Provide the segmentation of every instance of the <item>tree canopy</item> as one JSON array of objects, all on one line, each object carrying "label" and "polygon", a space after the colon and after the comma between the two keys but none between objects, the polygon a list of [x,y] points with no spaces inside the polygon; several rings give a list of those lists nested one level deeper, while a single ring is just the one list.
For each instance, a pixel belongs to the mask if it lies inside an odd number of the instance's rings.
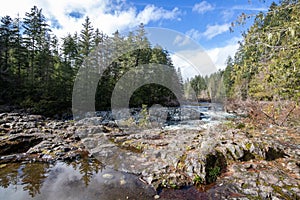
[{"label": "tree canopy", "polygon": [[[279,5],[272,3],[267,13],[261,12],[255,16],[254,23],[247,31],[243,33],[243,39],[240,43],[240,46],[233,58],[228,57],[225,69],[216,73],[205,79],[202,77],[194,77],[190,82],[192,86],[198,95],[200,91],[207,90],[214,93],[219,97],[224,96],[228,98],[240,99],[244,100],[248,99],[259,100],[290,100],[299,101],[300,93],[300,11],[300,2],[297,0],[282,0]],[[218,74],[223,78],[215,79]],[[243,14],[244,18],[247,15]]]},{"label": "tree canopy", "polygon": [[[94,28],[88,16],[82,25],[82,30],[78,33],[69,34],[62,38],[58,38],[53,34],[45,16],[43,15],[42,10],[34,6],[30,11],[26,13],[24,19],[17,18],[13,19],[9,16],[5,16],[1,17],[0,30],[0,105],[13,105],[22,108],[28,109],[32,112],[51,116],[68,112],[71,112],[73,86],[76,76],[86,57],[101,44],[110,44],[107,56],[118,55],[123,48],[135,49],[119,56],[113,62],[108,63],[109,67],[104,72],[99,82],[95,97],[97,110],[110,109],[111,95],[118,80],[129,70],[134,70],[138,65],[153,63],[167,65],[176,73],[168,52],[164,49],[158,46],[152,46],[146,37],[146,33],[142,24],[138,28],[137,30],[126,35],[122,35],[117,31],[111,36],[106,35],[97,28]],[[176,98],[170,91],[162,86],[152,85],[146,85],[137,90],[130,101],[131,106],[137,106],[166,103],[166,99],[171,100]]]}]

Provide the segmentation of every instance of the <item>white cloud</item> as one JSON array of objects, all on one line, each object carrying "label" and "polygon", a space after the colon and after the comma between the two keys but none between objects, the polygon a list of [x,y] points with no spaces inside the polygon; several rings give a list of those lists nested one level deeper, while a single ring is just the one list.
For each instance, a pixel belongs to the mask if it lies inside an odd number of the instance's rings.
[{"label": "white cloud", "polygon": [[197,50],[188,50],[176,52],[173,54],[171,54],[171,58],[173,63],[175,67],[180,67],[181,71],[184,81],[185,79],[193,77],[197,75],[207,75],[217,71],[217,69],[209,55],[205,50],[199,49],[195,49]]},{"label": "white cloud", "polygon": [[201,35],[201,34],[198,30],[192,29],[186,32],[187,37],[188,36],[196,41],[198,41],[200,39]]},{"label": "white cloud", "polygon": [[180,52],[176,52],[175,54],[171,54],[171,58],[175,67],[180,67],[184,80],[188,78],[194,77],[196,75],[207,75],[215,72],[219,69],[225,69],[228,56],[234,57],[235,54],[239,46],[238,42],[242,38],[235,37],[227,41],[227,45],[220,47],[205,50],[199,50]]},{"label": "white cloud", "polygon": [[208,39],[211,39],[218,35],[223,33],[229,31],[230,23],[225,23],[227,24],[217,25],[207,25],[206,30],[204,33],[202,33],[203,36]]},{"label": "white cloud", "polygon": [[256,11],[266,11],[269,9],[265,7],[255,7],[248,5],[236,5],[238,6],[234,6],[230,9],[235,10],[241,10]]},{"label": "white cloud", "polygon": [[211,39],[225,32],[229,31],[230,24],[228,23],[224,24],[218,25],[208,25],[206,26],[206,30],[203,32],[198,31],[200,30],[192,29],[188,30],[185,34],[189,37],[196,41],[197,41],[201,38]]},{"label": "white cloud", "polygon": [[226,65],[226,61],[228,57],[229,56],[234,57],[234,56],[236,52],[239,47],[238,41],[240,41],[243,39],[239,37],[233,37],[233,38],[227,41],[227,45],[223,46],[224,47],[219,47],[207,50],[208,55],[209,55],[217,69],[225,69]]},{"label": "white cloud", "polygon": [[206,13],[204,12],[210,11],[214,9],[214,6],[213,6],[207,2],[206,1],[202,1],[202,2],[195,4],[192,10],[192,11],[197,12],[201,14]]},{"label": "white cloud", "polygon": [[182,76],[183,80],[187,80],[189,78],[193,77],[197,75],[201,75],[197,69],[190,63],[185,60],[181,57],[176,54],[172,54],[170,55],[173,63],[176,68],[180,68],[180,69]]},{"label": "white cloud", "polygon": [[136,17],[137,21],[141,22],[145,24],[149,23],[149,21],[157,21],[161,19],[175,19],[176,17],[179,13],[179,9],[177,8],[175,8],[171,11],[166,10],[162,8],[158,8],[153,5],[147,5],[144,10],[141,11]]},{"label": "white cloud", "polygon": [[229,22],[227,21],[231,20],[234,15],[234,11],[232,10],[226,10],[222,11],[222,17],[225,22]]},{"label": "white cloud", "polygon": [[178,35],[177,35],[174,40],[173,43],[173,45],[178,45],[180,47],[190,44],[191,40],[190,42],[190,38],[184,36]]},{"label": "white cloud", "polygon": [[[21,18],[24,17],[25,12],[30,12],[30,9],[35,5],[42,9],[44,15],[50,20],[49,24],[54,21],[60,25],[60,28],[53,28],[53,31],[57,36],[62,37],[68,33],[72,33],[80,31],[85,17],[89,16],[94,27],[94,28],[98,28],[105,33],[110,35],[117,30],[121,31],[126,29],[135,27],[142,23],[146,24],[152,21],[167,20],[179,20],[180,10],[176,8],[168,10],[151,5],[146,5],[144,9],[139,11],[131,4],[125,2],[127,1],[97,0],[86,0],[82,1],[74,0],[62,0],[58,1],[48,0],[41,1],[37,0],[10,0],[0,7],[1,16],[8,15],[15,18],[19,12]],[[69,14],[74,11],[82,13],[83,17],[78,19],[69,16]]]},{"label": "white cloud", "polygon": [[20,13],[20,17],[24,17],[25,12],[29,12],[31,7],[34,5],[34,1],[32,0],[21,0],[23,1],[15,0],[11,0],[4,3],[3,1],[2,4],[0,8],[0,13],[1,17],[5,15],[8,15],[12,17],[16,17],[18,13],[19,15]]}]

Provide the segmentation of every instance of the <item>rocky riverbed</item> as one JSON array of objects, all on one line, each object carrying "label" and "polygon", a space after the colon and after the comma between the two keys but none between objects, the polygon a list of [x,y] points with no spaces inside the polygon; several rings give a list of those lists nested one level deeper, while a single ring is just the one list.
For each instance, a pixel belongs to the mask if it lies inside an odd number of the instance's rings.
[{"label": "rocky riverbed", "polygon": [[[77,121],[61,121],[47,119],[41,116],[16,113],[1,113],[0,118],[0,164],[4,165],[9,163],[28,162],[37,162],[54,163],[60,161],[66,162],[78,160],[85,156],[94,157],[107,168],[135,175],[145,184],[153,186],[160,195],[154,198],[167,199],[181,199],[183,194],[191,199],[300,199],[300,129],[296,127],[292,128],[269,127],[264,130],[259,131],[238,121],[226,121],[221,124],[212,124],[199,120],[193,120],[193,125],[170,126],[150,129],[132,126],[120,128],[112,121],[105,122],[99,117],[88,118]],[[192,185],[197,186],[187,190],[182,189]],[[165,188],[178,189],[182,190],[170,190]]]}]

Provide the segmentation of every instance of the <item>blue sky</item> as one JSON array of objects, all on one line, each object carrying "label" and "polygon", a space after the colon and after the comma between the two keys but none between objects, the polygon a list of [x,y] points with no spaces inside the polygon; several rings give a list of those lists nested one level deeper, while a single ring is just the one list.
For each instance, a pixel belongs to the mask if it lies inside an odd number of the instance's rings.
[{"label": "blue sky", "polygon": [[[144,23],[146,27],[158,27],[165,28],[177,31],[190,37],[203,47],[218,69],[225,67],[225,61],[229,54],[233,56],[238,46],[238,41],[241,40],[241,31],[246,30],[253,20],[250,20],[246,26],[240,27],[236,27],[232,34],[229,30],[230,24],[242,13],[251,14],[255,14],[261,11],[266,12],[273,1],[251,0],[250,4],[248,0],[233,0],[229,1],[217,0],[208,1],[196,0],[162,0],[158,1],[142,0],[65,0],[58,1],[48,0],[13,0],[7,1],[1,0],[0,16],[9,15],[14,17],[19,13],[22,18],[25,12],[29,12],[31,7],[35,5],[43,9],[44,14],[53,28],[53,33],[59,37],[63,37],[68,33],[73,33],[81,30],[83,21],[86,16],[90,17],[94,27],[98,28],[110,36],[116,30],[122,32],[137,27],[140,23]],[[178,67],[185,64],[178,59],[174,58],[174,64]]]},{"label": "blue sky", "polygon": [[[239,15],[243,12],[250,14],[254,14],[263,11],[267,11],[270,2],[253,1],[250,3],[246,0],[245,1],[241,0],[224,1],[218,0],[210,1],[188,0],[190,1],[176,0],[171,1],[161,1],[153,3],[155,6],[170,10],[178,7],[178,18],[173,20],[161,20],[157,22],[150,22],[148,26],[159,26],[172,29],[177,30],[190,36],[199,42],[203,47],[208,49],[223,46],[228,44],[228,41],[241,36],[240,31],[246,29],[248,26],[236,28],[234,33],[230,33],[228,29],[231,23],[236,20]],[[151,4],[151,1],[144,1],[141,4],[139,0],[130,1],[139,9],[142,9],[149,4]],[[248,24],[252,24],[250,20]]]}]

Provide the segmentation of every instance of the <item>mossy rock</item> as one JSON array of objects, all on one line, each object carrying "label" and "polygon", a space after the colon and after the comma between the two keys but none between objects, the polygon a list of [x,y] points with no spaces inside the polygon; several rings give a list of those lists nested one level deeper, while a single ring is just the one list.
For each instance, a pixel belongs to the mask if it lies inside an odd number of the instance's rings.
[{"label": "mossy rock", "polygon": [[239,123],[236,127],[237,129],[241,129],[245,128],[245,124],[243,123]]},{"label": "mossy rock", "polygon": [[206,174],[205,179],[206,184],[209,184],[215,182],[218,176],[220,176],[221,173],[225,171],[227,166],[227,162],[225,156],[220,152],[216,152],[216,154],[211,154],[207,155],[206,160],[205,170]]},{"label": "mossy rock", "polygon": [[250,150],[252,146],[252,144],[250,143],[246,143],[245,146],[247,150]]}]

